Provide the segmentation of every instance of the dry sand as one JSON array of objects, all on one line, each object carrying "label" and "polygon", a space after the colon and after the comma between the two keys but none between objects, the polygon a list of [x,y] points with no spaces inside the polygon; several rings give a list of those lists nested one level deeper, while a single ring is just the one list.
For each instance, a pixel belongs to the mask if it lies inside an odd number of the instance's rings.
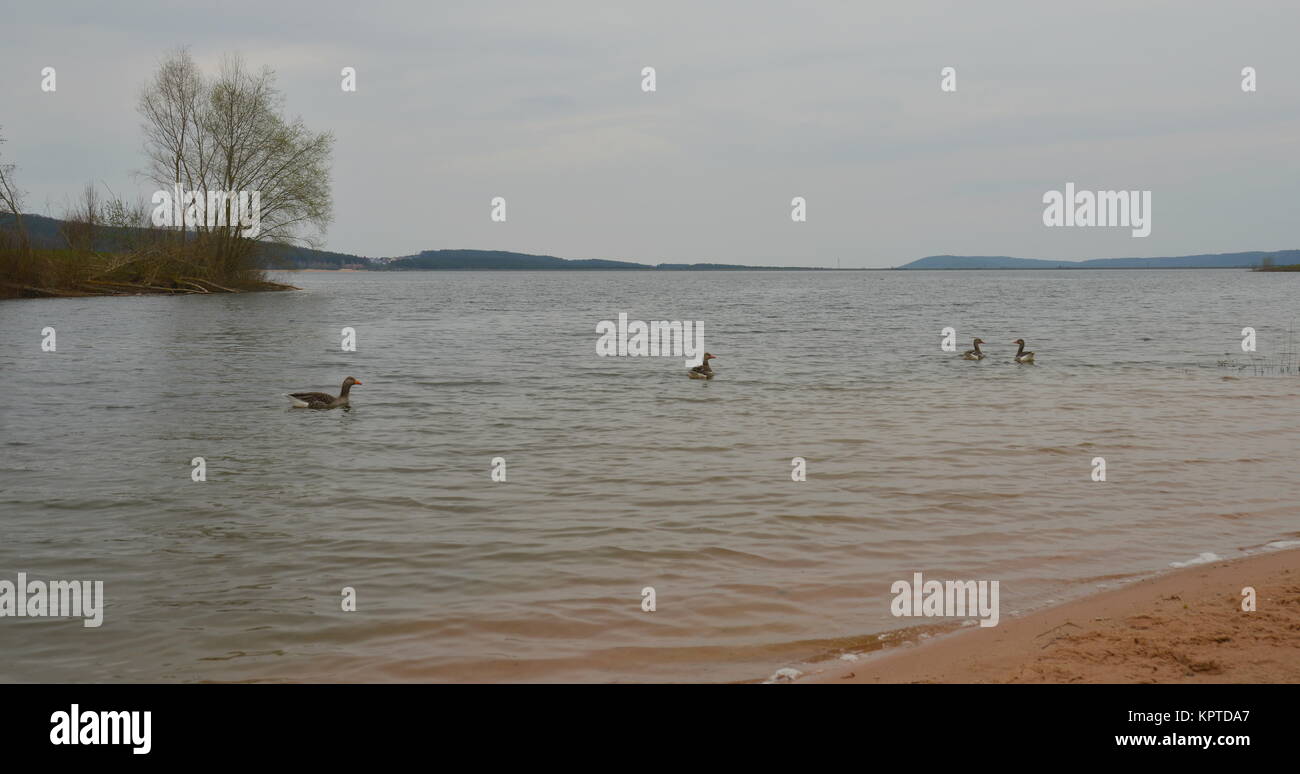
[{"label": "dry sand", "polygon": [[[1293,548],[1178,570],[1000,623],[992,628],[971,627],[910,646],[897,646],[812,675],[798,682],[882,683],[1300,683],[1300,549]],[[1256,590],[1256,611],[1242,611],[1242,589],[1248,585]]]}]

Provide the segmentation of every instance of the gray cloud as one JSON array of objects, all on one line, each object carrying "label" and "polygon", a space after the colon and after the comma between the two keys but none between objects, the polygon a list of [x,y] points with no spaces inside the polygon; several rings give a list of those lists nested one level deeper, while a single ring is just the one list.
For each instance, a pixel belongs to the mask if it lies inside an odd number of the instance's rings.
[{"label": "gray cloud", "polygon": [[[337,135],[334,169],[335,221],[327,236],[328,249],[389,256],[442,247],[505,249],[587,258],[887,267],[932,253],[1006,254],[1050,258],[1172,254],[1297,247],[1290,226],[1300,182],[1294,138],[1300,136],[1300,61],[1292,39],[1300,9],[1288,3],[1089,3],[696,3],[655,1],[640,3],[224,3],[181,10],[164,3],[31,4],[8,12],[0,82],[6,159],[18,162],[31,208],[56,213],[87,179],[103,180],[121,194],[150,188],[129,174],[143,165],[134,96],[166,49],[186,43],[205,64],[232,50],[277,70],[289,112]],[[1041,226],[1041,194],[1070,181],[1090,189],[1152,189],[1155,227],[1148,239],[1131,239],[1127,229],[1047,229]],[[498,194],[509,201],[509,222],[489,222],[489,200]],[[1259,69],[1259,92],[1242,94],[1239,71],[1248,64]],[[939,92],[939,69],[958,67],[958,93]],[[58,93],[39,92],[40,68],[58,67]],[[357,67],[358,93],[340,92],[339,69]],[[807,197],[809,222],[790,222],[790,198]],[[641,67],[657,67],[658,92],[640,92]]]}]

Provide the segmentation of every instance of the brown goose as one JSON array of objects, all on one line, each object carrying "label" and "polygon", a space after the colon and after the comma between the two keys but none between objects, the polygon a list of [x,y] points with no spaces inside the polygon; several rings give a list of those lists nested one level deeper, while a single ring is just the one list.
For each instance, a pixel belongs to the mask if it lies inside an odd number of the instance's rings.
[{"label": "brown goose", "polygon": [[976,337],[973,341],[973,349],[966,351],[963,355],[963,359],[968,360],[982,360],[985,356],[980,349],[980,344],[984,343],[982,339]]},{"label": "brown goose", "polygon": [[332,409],[349,405],[349,394],[351,386],[363,384],[359,380],[349,376],[343,381],[340,394],[336,397],[323,392],[299,392],[284,395],[291,399],[293,408]]},{"label": "brown goose", "polygon": [[1035,360],[1035,353],[1031,351],[1025,351],[1025,341],[1022,339],[1018,339],[1011,343],[1018,343],[1018,351],[1014,358],[1015,362],[1023,364],[1034,364]]},{"label": "brown goose", "polygon": [[706,352],[701,365],[691,368],[688,372],[689,378],[696,379],[713,379],[714,373],[708,361],[712,359],[716,359],[716,356]]}]

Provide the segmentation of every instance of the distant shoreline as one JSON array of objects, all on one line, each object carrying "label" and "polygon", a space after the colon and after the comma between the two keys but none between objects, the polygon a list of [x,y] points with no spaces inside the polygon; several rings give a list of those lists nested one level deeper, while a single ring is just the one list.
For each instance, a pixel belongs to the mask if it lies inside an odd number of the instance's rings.
[{"label": "distant shoreline", "polygon": [[[279,243],[265,243],[257,266],[267,271],[537,271],[766,272],[975,271],[1008,270],[1173,269],[1193,268],[1244,269],[1272,272],[1300,272],[1300,250],[1247,251],[1156,257],[1088,258],[1058,260],[994,255],[931,255],[890,267],[794,266],[756,266],[713,262],[679,263],[643,263],[638,261],[603,259],[568,259],[551,255],[523,253],[504,250],[460,249],[433,249],[410,255],[375,258]],[[67,248],[65,234],[77,224],[36,214],[26,214],[22,216],[34,247],[61,252]],[[114,253],[116,244],[151,235],[128,228],[104,228],[101,243],[94,245],[96,253]],[[13,217],[0,214],[0,232],[6,229]],[[844,258],[832,256],[830,262]]]},{"label": "distant shoreline", "polygon": [[[1300,250],[1251,251],[1144,258],[1135,257],[1058,260],[991,255],[931,255],[896,266],[883,267],[803,266],[758,266],[711,262],[650,264],[627,260],[573,259],[501,250],[451,249],[426,250],[413,255],[375,258],[278,243],[266,243],[252,268],[284,272],[517,271],[729,272],[866,272],[889,271],[1019,271],[1121,269],[1244,269],[1265,272],[1300,272]],[[67,261],[66,233],[77,225],[47,216],[29,214],[22,216],[33,247]],[[103,228],[100,242],[91,244],[95,256],[119,253],[121,245],[156,234],[129,228]],[[0,296],[41,296],[62,295],[62,289],[35,282],[10,283],[18,286],[0,287]],[[217,288],[201,290],[184,282],[159,288],[155,283],[129,282],[133,286],[116,288],[123,294],[170,292],[214,292]],[[105,289],[78,288],[72,294],[104,294]],[[14,217],[0,215],[0,231],[5,231]]]},{"label": "distant shoreline", "polygon": [[597,268],[560,267],[552,268],[519,267],[515,268],[431,268],[373,269],[269,268],[265,271],[340,273],[399,273],[422,272],[452,273],[457,272],[488,272],[499,273],[522,272],[557,273],[571,272],[582,273],[602,272],[613,273],[735,273],[752,272],[890,272],[894,271],[917,272],[1014,271],[1129,271],[1222,270],[1253,271],[1300,271],[1300,267],[1259,268],[1246,266],[1165,266],[1135,267],[1071,266],[1049,267],[960,267],[938,268],[876,267],[774,267],[749,266],[726,269]]}]

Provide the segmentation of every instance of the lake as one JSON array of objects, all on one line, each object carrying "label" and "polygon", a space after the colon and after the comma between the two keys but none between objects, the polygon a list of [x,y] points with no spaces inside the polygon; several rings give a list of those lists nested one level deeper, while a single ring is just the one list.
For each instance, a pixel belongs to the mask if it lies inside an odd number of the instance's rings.
[{"label": "lake", "polygon": [[[1298,275],[1219,270],[913,272],[385,272],[284,274],[302,293],[0,301],[0,578],[103,580],[107,606],[98,629],[71,619],[0,618],[0,679],[8,681],[723,681],[764,679],[781,667],[870,647],[884,634],[916,623],[890,614],[891,583],[913,576],[999,580],[1004,617],[1213,554],[1225,558],[1300,536],[1300,392],[1294,337]],[[636,320],[702,320],[716,379],[688,380],[682,357],[597,357],[595,325],[623,313]],[[347,375],[360,379],[349,410],[292,410],[282,392],[337,389]],[[1038,354],[1036,366],[1012,362],[1017,337]],[[985,339],[986,361],[960,360],[974,335]],[[940,349],[942,328],[956,329],[958,354]],[[356,329],[356,352],[341,351],[341,328]],[[1242,328],[1256,329],[1257,352],[1242,352]],[[44,327],[56,328],[57,351],[41,351]],[[792,458],[806,460],[806,481],[792,481]],[[193,458],[205,459],[206,481],[191,480]],[[1105,458],[1106,481],[1093,481],[1094,458]],[[642,610],[643,588],[655,589],[655,611]],[[342,610],[343,588],[355,592],[356,611]],[[493,481],[493,458],[503,458],[506,481]]]}]

